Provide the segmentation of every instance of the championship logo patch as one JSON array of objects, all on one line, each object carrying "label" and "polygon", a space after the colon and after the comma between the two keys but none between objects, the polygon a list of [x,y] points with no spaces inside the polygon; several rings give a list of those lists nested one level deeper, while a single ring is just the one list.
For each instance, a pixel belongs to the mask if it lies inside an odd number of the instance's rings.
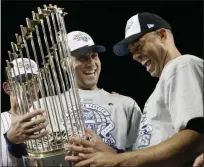
[{"label": "championship logo patch", "polygon": [[91,39],[87,34],[79,32],[79,33],[74,36],[73,40],[82,41],[87,42],[89,42],[87,41]]},{"label": "championship logo patch", "polygon": [[[110,132],[115,128],[114,122],[111,120],[110,113],[104,108],[96,104],[86,103],[82,103],[84,118],[86,126],[87,127],[92,129],[95,133],[101,137],[104,142],[105,143],[109,145],[114,145],[116,144],[116,140],[115,140]],[[69,115],[67,113],[66,115],[66,119],[69,119]],[[71,117],[75,116],[74,115],[72,111]],[[63,119],[62,122],[64,123]]]}]

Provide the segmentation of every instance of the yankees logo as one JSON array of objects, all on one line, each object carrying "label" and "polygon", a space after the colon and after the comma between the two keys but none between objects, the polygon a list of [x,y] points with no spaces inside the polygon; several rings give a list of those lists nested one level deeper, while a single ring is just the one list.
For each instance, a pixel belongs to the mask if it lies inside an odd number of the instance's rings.
[{"label": "yankees logo", "polygon": [[[139,143],[138,148],[148,147],[146,146],[150,145],[151,136],[152,130],[153,132],[153,128],[152,126],[149,122],[147,118],[147,114],[146,111],[145,111],[144,111],[141,119],[140,126],[139,134],[138,139],[138,145]],[[145,108],[143,109],[145,110]]]},{"label": "yankees logo", "polygon": [[126,26],[125,33],[127,33],[127,32],[131,27],[133,25],[133,21],[131,20],[129,21],[128,22]]}]

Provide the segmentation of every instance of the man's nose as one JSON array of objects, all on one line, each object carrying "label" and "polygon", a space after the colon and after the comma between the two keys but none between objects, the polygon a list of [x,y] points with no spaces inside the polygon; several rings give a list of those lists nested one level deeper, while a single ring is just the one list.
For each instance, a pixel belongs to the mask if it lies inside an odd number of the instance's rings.
[{"label": "man's nose", "polygon": [[139,55],[138,54],[134,54],[133,57],[133,59],[137,61],[137,59]]},{"label": "man's nose", "polygon": [[87,63],[87,65],[91,66],[94,65],[94,61],[95,62],[92,58],[88,58]]},{"label": "man's nose", "polygon": [[142,62],[144,60],[145,56],[140,54],[134,54],[133,57],[133,59],[139,62]]}]

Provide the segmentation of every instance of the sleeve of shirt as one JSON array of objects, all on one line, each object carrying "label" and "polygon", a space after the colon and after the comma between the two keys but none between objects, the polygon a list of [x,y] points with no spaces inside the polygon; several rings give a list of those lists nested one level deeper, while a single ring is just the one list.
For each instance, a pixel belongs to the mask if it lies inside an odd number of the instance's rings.
[{"label": "sleeve of shirt", "polygon": [[190,121],[194,119],[199,118],[203,119],[203,67],[198,65],[188,64],[182,68],[174,75],[170,77],[167,83],[165,92],[165,101],[170,110],[170,114],[176,130],[178,132],[186,128],[186,127],[189,122]]},{"label": "sleeve of shirt", "polygon": [[26,149],[26,144],[22,143],[23,144],[14,144],[9,141],[7,137],[7,133],[4,134],[4,135],[8,148],[9,153],[13,156],[17,158],[20,158],[24,155],[28,155]]},{"label": "sleeve of shirt", "polygon": [[138,136],[139,126],[141,118],[142,113],[141,112],[140,108],[136,102],[131,98],[130,98],[125,101],[127,107],[128,113],[128,123],[129,123],[128,127],[127,136],[126,151],[131,151],[135,149],[133,147],[136,141]]}]

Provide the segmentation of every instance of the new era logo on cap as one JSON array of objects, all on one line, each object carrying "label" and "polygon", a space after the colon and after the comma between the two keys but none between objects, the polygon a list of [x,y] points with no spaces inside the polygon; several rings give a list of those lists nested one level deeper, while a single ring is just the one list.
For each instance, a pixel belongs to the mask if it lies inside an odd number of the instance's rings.
[{"label": "new era logo on cap", "polygon": [[154,27],[154,24],[147,24],[148,28],[150,28]]}]

